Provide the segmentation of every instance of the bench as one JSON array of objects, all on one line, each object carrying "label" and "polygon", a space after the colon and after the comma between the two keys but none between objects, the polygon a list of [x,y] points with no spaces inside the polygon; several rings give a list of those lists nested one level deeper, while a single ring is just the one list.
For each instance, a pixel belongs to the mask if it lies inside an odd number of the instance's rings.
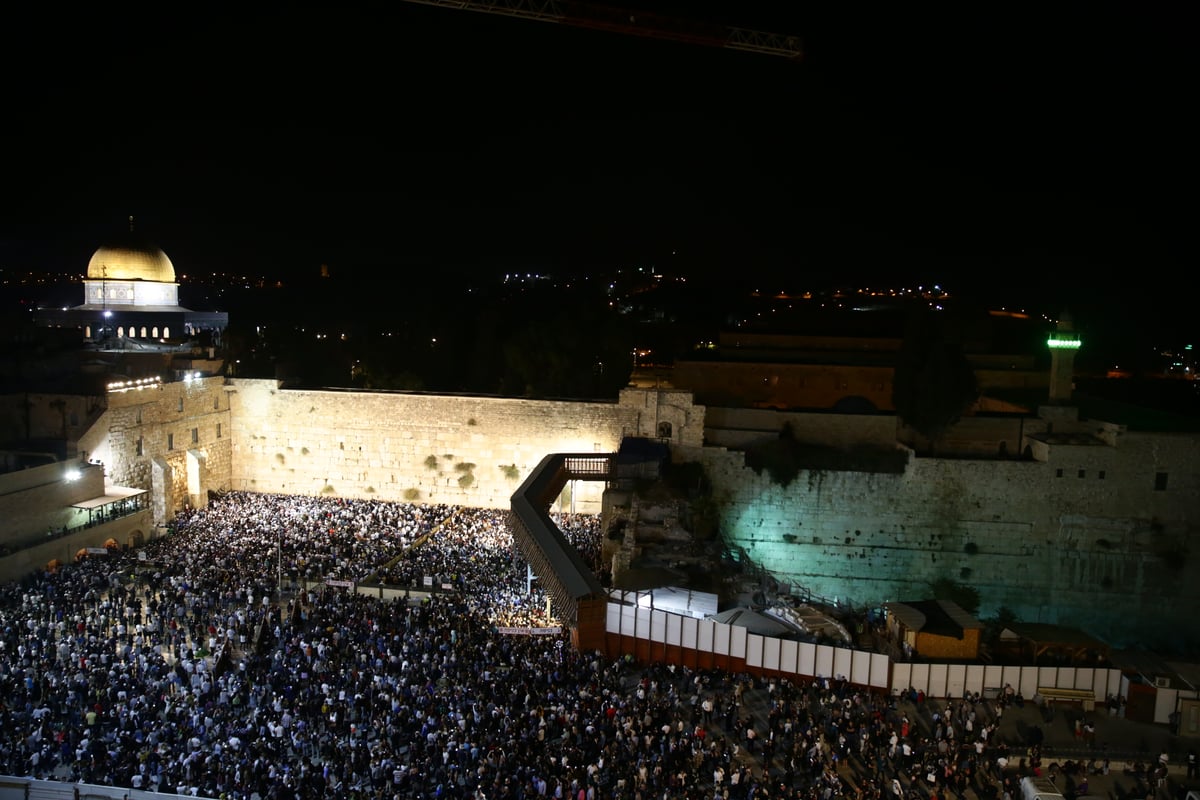
[{"label": "bench", "polygon": [[1080,703],[1084,712],[1094,711],[1096,699],[1094,692],[1090,690],[1057,688],[1051,687],[1038,687],[1037,694],[1048,702],[1063,702]]}]

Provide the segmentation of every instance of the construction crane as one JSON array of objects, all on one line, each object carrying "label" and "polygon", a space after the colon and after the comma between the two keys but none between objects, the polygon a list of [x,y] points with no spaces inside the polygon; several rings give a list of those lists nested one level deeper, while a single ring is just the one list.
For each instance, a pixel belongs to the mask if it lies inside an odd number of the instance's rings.
[{"label": "construction crane", "polygon": [[405,0],[423,5],[457,9],[568,25],[583,28],[766,54],[798,60],[804,55],[799,38],[701,21],[675,18],[573,0]]}]

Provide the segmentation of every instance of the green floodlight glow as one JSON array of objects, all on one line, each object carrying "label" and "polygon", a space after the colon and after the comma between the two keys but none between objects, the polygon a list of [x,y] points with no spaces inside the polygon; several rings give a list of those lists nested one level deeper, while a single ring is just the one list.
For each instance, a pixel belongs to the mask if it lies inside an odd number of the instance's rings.
[{"label": "green floodlight glow", "polygon": [[1063,349],[1074,350],[1079,349],[1081,345],[1081,341],[1077,335],[1051,335],[1047,341],[1048,347],[1052,349]]}]

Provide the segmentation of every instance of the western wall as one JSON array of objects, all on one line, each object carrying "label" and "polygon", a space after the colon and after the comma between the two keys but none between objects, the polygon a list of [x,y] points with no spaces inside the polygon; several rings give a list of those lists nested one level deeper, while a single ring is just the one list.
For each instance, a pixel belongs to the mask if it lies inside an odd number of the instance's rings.
[{"label": "western wall", "polygon": [[[718,445],[719,432],[705,429],[705,410],[687,392],[626,389],[616,402],[548,401],[491,397],[280,389],[276,381],[214,378],[110,396],[109,410],[81,444],[104,460],[114,483],[151,489],[156,522],[164,525],[184,503],[203,504],[210,489],[506,508],[518,485],[548,452],[615,452],[627,435],[669,440],[675,461],[700,461],[713,482],[724,540],[797,588],[862,607],[890,600],[924,599],[934,581],[950,580],[978,590],[984,617],[1005,606],[1023,620],[1077,626],[1116,645],[1197,640],[1198,632],[1192,609],[1200,605],[1200,553],[1189,553],[1200,489],[1200,439],[1188,435],[1135,433],[1098,423],[1087,439],[1043,437],[1024,459],[909,457],[898,474],[806,469],[785,488],[745,466],[742,452]],[[801,437],[847,441],[854,415],[791,414],[787,417]],[[600,511],[602,485],[578,481],[555,507],[588,514]],[[878,417],[858,417],[873,440],[886,438]],[[1008,419],[996,425],[1009,438],[1016,429]]]},{"label": "western wall", "polygon": [[[1055,623],[1080,628],[1115,645],[1165,645],[1198,638],[1200,629],[1191,610],[1200,605],[1197,562],[1187,551],[1196,502],[1195,443],[1188,437],[1126,437],[1119,448],[1084,446],[1055,448],[1050,461],[920,458],[911,454],[903,474],[803,470],[786,489],[745,467],[742,453],[709,447],[694,451],[715,485],[723,512],[721,528],[726,543],[740,548],[780,579],[820,596],[860,606],[928,598],[933,583],[944,579],[971,587],[980,593],[980,616],[992,616],[1002,607],[1012,610],[1021,621]],[[1177,492],[1155,491],[1156,472],[1169,464]]]}]

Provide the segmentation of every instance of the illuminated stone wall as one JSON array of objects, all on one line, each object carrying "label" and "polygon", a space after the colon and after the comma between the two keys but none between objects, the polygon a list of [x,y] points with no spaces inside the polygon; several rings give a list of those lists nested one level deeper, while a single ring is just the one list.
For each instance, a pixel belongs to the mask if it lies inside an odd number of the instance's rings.
[{"label": "illuminated stone wall", "polygon": [[79,443],[79,449],[104,463],[109,481],[117,485],[150,490],[150,505],[156,525],[162,525],[173,519],[176,511],[188,505],[204,506],[208,491],[230,488],[233,425],[230,412],[230,395],[221,377],[167,383],[107,394],[107,410]]},{"label": "illuminated stone wall", "polygon": [[[512,493],[546,454],[558,452],[616,452],[624,436],[653,436],[667,425],[675,442],[697,445],[703,440],[703,409],[692,405],[689,393],[627,390],[616,403],[548,401],[500,398],[391,393],[279,390],[275,381],[236,381],[231,386],[233,441],[231,487],[252,491],[507,508]],[[583,481],[568,489],[560,508],[598,513],[603,484]]]},{"label": "illuminated stone wall", "polygon": [[[786,489],[744,467],[741,453],[709,447],[674,457],[702,460],[722,499],[722,534],[782,579],[817,595],[865,607],[885,602],[926,599],[934,581],[951,580],[979,591],[982,617],[1007,606],[1022,620],[1072,625],[1118,644],[1178,642],[1181,634],[1196,639],[1200,626],[1192,610],[1200,604],[1200,551],[1188,544],[1194,537],[1200,493],[1200,439],[1191,436],[1123,433],[1113,445],[1049,445],[1045,461],[911,458],[904,474],[803,472]],[[1165,472],[1166,490],[1155,489]]]},{"label": "illuminated stone wall", "polygon": [[[703,461],[723,506],[722,531],[731,543],[795,586],[861,607],[893,600],[924,599],[932,582],[951,579],[979,590],[983,617],[1009,607],[1023,620],[1075,625],[1115,643],[1197,637],[1193,608],[1200,605],[1200,550],[1192,542],[1200,501],[1200,438],[1186,435],[1138,434],[1099,424],[1089,431],[1103,445],[1036,444],[1033,461],[980,458],[911,458],[903,474],[804,472],[786,489],[744,467],[742,454],[704,441],[706,410],[683,391],[625,390],[617,402],[571,402],[393,393],[281,390],[275,381],[209,379],[108,395],[108,409],[78,445],[103,463],[113,484],[149,489],[156,526],[169,522],[183,505],[204,503],[207,491],[227,489],[506,508],[513,491],[547,452],[615,452],[624,436],[670,435],[676,460]],[[844,446],[861,424],[869,441],[883,444],[892,419],[789,414],[800,435]],[[972,442],[1045,432],[1044,422],[1001,420],[995,432],[950,433]],[[601,485],[582,481],[560,499],[559,509],[599,512]],[[769,435],[772,421],[726,414],[725,423],[744,422]]]}]

